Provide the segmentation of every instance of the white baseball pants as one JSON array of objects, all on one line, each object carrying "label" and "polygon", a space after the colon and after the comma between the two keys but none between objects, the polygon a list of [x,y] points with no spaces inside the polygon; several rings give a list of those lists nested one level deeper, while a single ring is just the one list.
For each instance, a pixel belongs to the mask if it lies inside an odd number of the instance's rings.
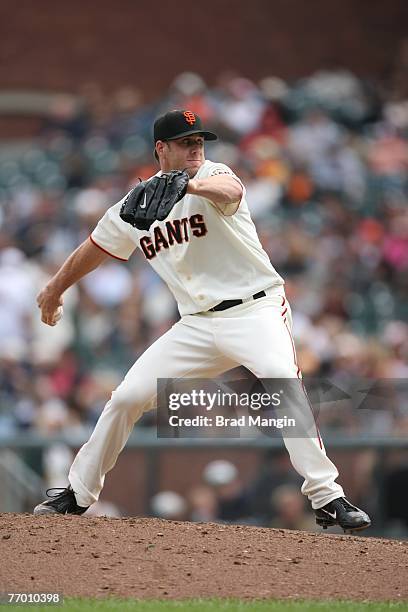
[{"label": "white baseball pants", "polygon": [[[244,366],[259,378],[286,378],[295,379],[301,377],[292,336],[292,323],[290,307],[284,295],[283,287],[268,289],[266,297],[251,301],[224,311],[203,313],[184,316],[166,333],[148,348],[129,370],[121,384],[114,390],[101,415],[89,440],[79,451],[70,469],[69,480],[80,506],[88,506],[97,501],[103,486],[106,473],[113,468],[121,451],[126,443],[135,423],[145,411],[155,407],[157,387],[157,378],[211,378],[240,365]],[[314,510],[345,494],[340,485],[335,482],[339,472],[327,456],[316,426],[311,435],[300,437],[283,437],[294,468],[304,479],[301,491],[309,499]],[[311,416],[311,408],[304,391],[298,409],[308,420]]]}]

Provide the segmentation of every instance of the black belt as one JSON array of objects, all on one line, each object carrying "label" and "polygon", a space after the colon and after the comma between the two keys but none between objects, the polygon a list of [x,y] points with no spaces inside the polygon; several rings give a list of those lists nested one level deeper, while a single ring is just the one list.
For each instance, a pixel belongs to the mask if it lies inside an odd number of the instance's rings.
[{"label": "black belt", "polygon": [[[244,300],[240,299],[236,299],[238,300],[227,300],[223,301],[212,308],[208,309],[211,311],[222,311],[230,308],[244,303]],[[266,297],[266,292],[264,291],[260,291],[252,296],[253,300],[260,299],[258,298]]]}]

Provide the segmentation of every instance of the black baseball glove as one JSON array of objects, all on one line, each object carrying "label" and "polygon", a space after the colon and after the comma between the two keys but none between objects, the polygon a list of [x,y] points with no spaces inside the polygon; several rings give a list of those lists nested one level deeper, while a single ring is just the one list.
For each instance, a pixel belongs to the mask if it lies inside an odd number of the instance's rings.
[{"label": "black baseball glove", "polygon": [[185,196],[190,176],[184,169],[183,171],[173,171],[165,173],[159,176],[155,176],[147,181],[141,181],[127,196],[121,208],[120,216],[124,221],[141,230],[148,230],[153,223],[157,220],[162,221],[167,217],[177,202]]}]

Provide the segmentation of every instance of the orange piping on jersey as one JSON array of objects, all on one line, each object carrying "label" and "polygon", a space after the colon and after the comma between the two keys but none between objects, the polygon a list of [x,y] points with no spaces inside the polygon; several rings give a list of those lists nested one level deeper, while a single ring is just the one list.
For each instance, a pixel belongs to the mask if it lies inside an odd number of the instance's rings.
[{"label": "orange piping on jersey", "polygon": [[111,253],[102,247],[93,239],[91,235],[90,234],[89,238],[94,245],[104,252],[112,257],[121,261],[129,261],[126,259],[124,259],[117,256]]}]

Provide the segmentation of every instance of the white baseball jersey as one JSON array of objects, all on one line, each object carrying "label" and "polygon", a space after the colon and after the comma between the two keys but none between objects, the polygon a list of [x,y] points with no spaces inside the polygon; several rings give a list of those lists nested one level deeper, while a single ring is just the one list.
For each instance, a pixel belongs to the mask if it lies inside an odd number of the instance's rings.
[{"label": "white baseball jersey", "polygon": [[[162,222],[156,221],[148,231],[138,230],[122,220],[119,214],[124,199],[108,209],[91,235],[91,240],[98,246],[113,256],[126,261],[136,248],[140,248],[151,265],[168,286],[176,299],[181,316],[206,311],[224,300],[245,299],[262,290],[285,283],[273,267],[260,242],[249,212],[244,189],[243,197],[235,215],[226,216],[206,198],[188,194],[176,204],[168,217]],[[195,178],[205,178],[218,174],[229,174],[241,182],[228,166],[206,160],[197,172]]]}]

